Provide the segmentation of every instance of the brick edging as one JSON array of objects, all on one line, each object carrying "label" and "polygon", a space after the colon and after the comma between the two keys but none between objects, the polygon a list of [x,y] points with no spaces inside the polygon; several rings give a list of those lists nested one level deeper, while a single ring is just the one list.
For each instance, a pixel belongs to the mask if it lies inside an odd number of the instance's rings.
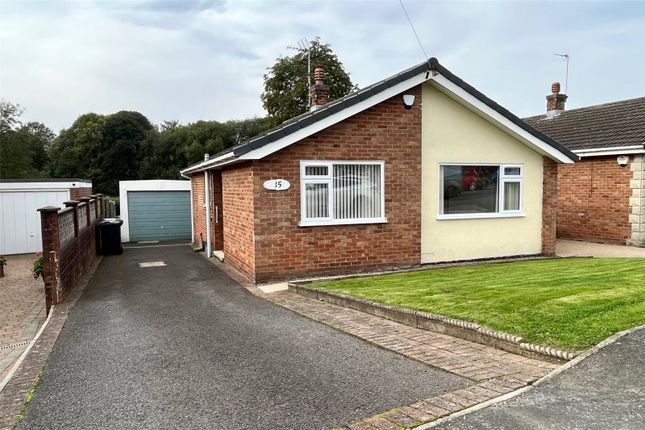
[{"label": "brick edging", "polygon": [[576,354],[554,348],[524,342],[521,337],[489,328],[478,324],[436,314],[384,304],[365,299],[305,286],[297,282],[289,282],[289,289],[297,294],[345,307],[421,329],[441,333],[496,348],[519,355],[559,364],[564,363],[574,358]]}]

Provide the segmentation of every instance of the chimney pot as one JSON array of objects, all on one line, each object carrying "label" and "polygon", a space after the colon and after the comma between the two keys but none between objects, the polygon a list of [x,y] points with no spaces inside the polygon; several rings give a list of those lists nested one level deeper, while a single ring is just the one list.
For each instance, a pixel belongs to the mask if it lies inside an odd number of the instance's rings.
[{"label": "chimney pot", "polygon": [[315,67],[314,72],[314,76],[315,84],[318,85],[324,85],[324,79],[325,75],[323,66],[319,64],[318,63]]},{"label": "chimney pot", "polygon": [[315,110],[324,105],[328,102],[329,98],[330,91],[328,86],[324,84],[325,73],[324,72],[324,67],[320,64],[316,64],[314,70],[314,84],[310,88],[310,110]]},{"label": "chimney pot", "polygon": [[549,119],[558,115],[565,110],[565,103],[567,99],[567,95],[560,93],[561,88],[559,82],[554,82],[551,86],[551,94],[546,96],[547,104],[547,110],[546,114]]}]

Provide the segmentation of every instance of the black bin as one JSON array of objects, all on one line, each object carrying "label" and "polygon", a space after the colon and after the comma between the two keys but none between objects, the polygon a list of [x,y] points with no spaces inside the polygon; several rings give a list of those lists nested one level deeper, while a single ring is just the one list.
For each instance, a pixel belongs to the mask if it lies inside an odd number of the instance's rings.
[{"label": "black bin", "polygon": [[112,218],[110,219],[106,219],[98,223],[97,228],[97,250],[100,255],[120,255],[123,251],[121,244],[121,226],[123,223],[122,219]]}]

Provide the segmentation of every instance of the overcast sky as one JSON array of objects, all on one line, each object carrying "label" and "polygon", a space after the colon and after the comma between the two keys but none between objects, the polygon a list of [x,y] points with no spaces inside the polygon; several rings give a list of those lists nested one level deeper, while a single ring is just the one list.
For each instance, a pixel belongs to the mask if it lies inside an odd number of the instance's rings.
[{"label": "overcast sky", "polygon": [[[260,101],[264,71],[281,55],[290,55],[287,45],[295,45],[300,38],[320,36],[338,55],[355,83],[363,87],[425,60],[398,1],[216,1],[0,1],[0,96],[26,108],[23,119],[41,121],[56,131],[68,127],[80,115],[89,111],[107,114],[122,110],[138,110],[156,124],[164,120],[191,122],[202,119],[223,121],[265,114]],[[436,56],[444,66],[520,117],[542,113],[551,81],[564,81],[566,64],[552,53],[567,53],[571,56],[567,108],[573,108],[645,95],[645,2],[438,2],[403,0],[429,56]]]}]

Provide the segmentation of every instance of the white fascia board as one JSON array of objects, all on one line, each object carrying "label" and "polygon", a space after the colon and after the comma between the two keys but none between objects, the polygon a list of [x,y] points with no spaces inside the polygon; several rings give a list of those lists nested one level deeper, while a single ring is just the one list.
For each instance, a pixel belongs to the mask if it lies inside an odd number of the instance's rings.
[{"label": "white fascia board", "polygon": [[426,81],[427,72],[424,72],[397,84],[354,105],[346,108],[338,112],[273,142],[242,155],[237,159],[244,160],[254,160],[263,158],[288,146],[312,135],[382,102]]},{"label": "white fascia board", "polygon": [[575,162],[573,160],[552,146],[541,140],[515,124],[510,120],[494,110],[440,74],[438,74],[430,79],[474,110],[491,122],[507,130],[526,144],[541,153],[556,161],[569,164]]},{"label": "white fascia board", "polygon": [[0,182],[0,190],[13,190],[36,191],[55,190],[75,188],[87,188],[92,187],[92,183],[82,182],[51,182],[44,181],[40,182]]},{"label": "white fascia board", "polygon": [[620,155],[641,154],[645,153],[645,148],[638,146],[631,149],[629,147],[625,147],[622,149],[611,148],[607,148],[604,150],[579,150],[573,151],[575,154],[582,158],[596,157],[616,155]]},{"label": "white fascia board", "polygon": [[634,145],[619,147],[593,148],[577,150],[573,150],[573,152],[580,157],[596,157],[614,155],[619,155],[638,154],[645,153],[645,143],[640,145]]},{"label": "white fascia board", "polygon": [[127,181],[119,181],[119,189],[125,192],[134,191],[190,191],[190,180],[129,180]]},{"label": "white fascia board", "polygon": [[226,160],[234,157],[233,150],[218,157],[203,161],[196,165],[179,171],[181,175],[183,175],[199,171],[202,171],[212,167],[216,167],[218,165],[222,164],[222,162]]}]

